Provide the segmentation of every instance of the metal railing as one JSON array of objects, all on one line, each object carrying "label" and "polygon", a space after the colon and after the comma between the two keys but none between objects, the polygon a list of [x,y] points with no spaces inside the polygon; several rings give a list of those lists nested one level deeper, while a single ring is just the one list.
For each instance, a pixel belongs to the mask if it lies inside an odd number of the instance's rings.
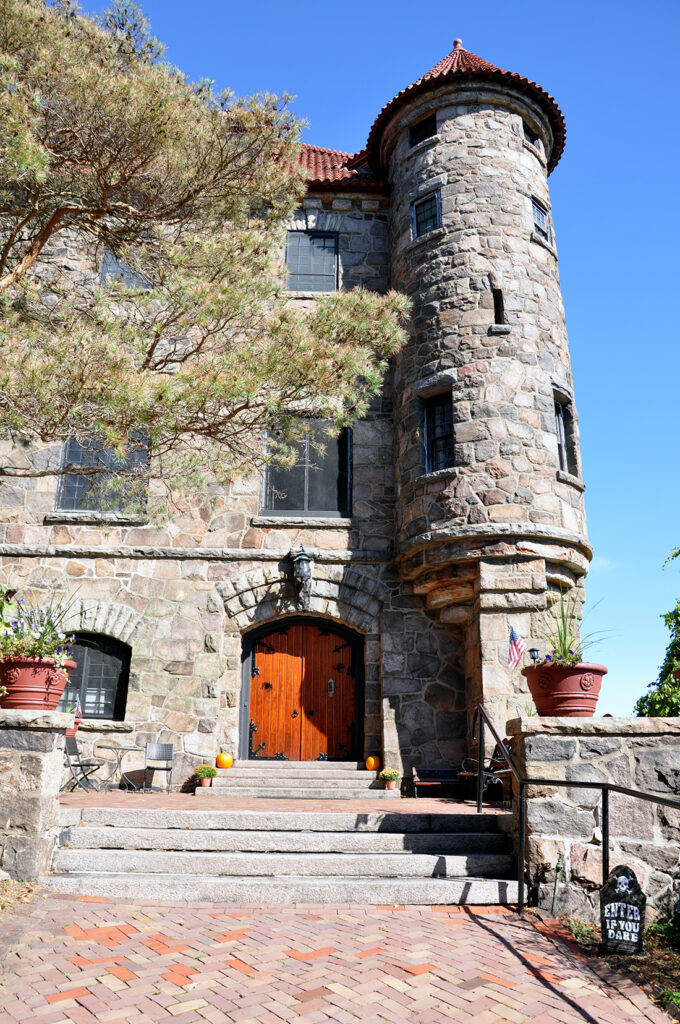
[{"label": "metal railing", "polygon": [[484,707],[480,704],[476,707],[473,719],[472,738],[478,742],[477,801],[477,812],[482,813],[484,782],[484,729],[488,727],[518,783],[518,808],[519,816],[518,839],[518,912],[522,916],[525,908],[526,828],[526,790],[528,786],[544,786],[568,788],[597,789],[601,791],[602,851],[602,885],[609,877],[609,848],[610,844],[609,821],[609,793],[618,793],[672,808],[680,811],[680,801],[671,799],[641,790],[632,789],[601,781],[573,781],[524,777],[520,772],[510,751],[497,732]]}]

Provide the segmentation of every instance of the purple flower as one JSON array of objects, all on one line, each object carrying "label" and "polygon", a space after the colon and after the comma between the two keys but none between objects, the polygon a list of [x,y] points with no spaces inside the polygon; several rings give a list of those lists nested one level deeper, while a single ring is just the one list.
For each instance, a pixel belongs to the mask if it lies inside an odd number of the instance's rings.
[{"label": "purple flower", "polygon": [[550,655],[546,655],[545,660],[547,662],[553,661]]},{"label": "purple flower", "polygon": [[574,654],[573,650],[570,649],[568,653],[573,656]]},{"label": "purple flower", "polygon": [[18,622],[16,621],[12,621],[10,624],[11,626],[15,628],[18,627]]},{"label": "purple flower", "polygon": [[60,646],[58,646],[57,649],[57,653],[62,653],[63,648]]}]

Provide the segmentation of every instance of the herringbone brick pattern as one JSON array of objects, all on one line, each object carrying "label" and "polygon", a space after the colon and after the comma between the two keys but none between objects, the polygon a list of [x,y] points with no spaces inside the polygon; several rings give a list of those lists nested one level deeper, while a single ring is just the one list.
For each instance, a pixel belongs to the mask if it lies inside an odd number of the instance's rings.
[{"label": "herringbone brick pattern", "polygon": [[612,973],[595,974],[580,955],[555,942],[506,908],[328,906],[130,905],[94,898],[50,895],[33,908],[20,941],[5,961],[4,991],[0,992],[0,1024],[226,1024],[279,1024],[298,1021],[302,1024],[436,1024],[453,1021],[462,1024],[634,1024],[668,1021],[633,984]]}]

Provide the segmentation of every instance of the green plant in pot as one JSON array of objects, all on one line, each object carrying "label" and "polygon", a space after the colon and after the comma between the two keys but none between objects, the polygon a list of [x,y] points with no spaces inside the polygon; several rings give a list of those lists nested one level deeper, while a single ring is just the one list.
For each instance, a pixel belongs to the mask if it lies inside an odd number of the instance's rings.
[{"label": "green plant in pot", "polygon": [[379,779],[384,782],[386,789],[393,790],[397,789],[397,782],[401,777],[401,773],[396,769],[389,767],[385,767],[379,774]]},{"label": "green plant in pot", "polygon": [[207,787],[211,785],[211,780],[216,777],[218,773],[215,767],[207,764],[203,764],[196,767],[193,775],[199,780],[201,787]]},{"label": "green plant in pot", "polygon": [[67,681],[69,672],[77,665],[71,658],[73,637],[67,635],[64,626],[73,602],[63,597],[54,597],[42,606],[18,597],[15,589],[0,590],[0,708],[52,710],[56,708]]},{"label": "green plant in pot", "polygon": [[575,599],[566,597],[563,590],[553,612],[553,626],[540,635],[546,646],[546,654],[541,660],[537,651],[533,652],[534,664],[523,669],[521,674],[525,675],[538,715],[550,717],[593,717],[606,667],[583,660],[583,650],[597,641],[593,636],[581,639]]}]

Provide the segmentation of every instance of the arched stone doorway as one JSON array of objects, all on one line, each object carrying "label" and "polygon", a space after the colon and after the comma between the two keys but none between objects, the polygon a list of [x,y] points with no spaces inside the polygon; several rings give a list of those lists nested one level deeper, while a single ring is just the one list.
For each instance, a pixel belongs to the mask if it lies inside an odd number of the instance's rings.
[{"label": "arched stone doorway", "polygon": [[356,761],[362,758],[364,705],[363,667],[364,661],[363,639],[360,634],[325,619],[292,616],[252,631],[244,636],[240,729],[240,756],[245,759],[330,760]]}]

